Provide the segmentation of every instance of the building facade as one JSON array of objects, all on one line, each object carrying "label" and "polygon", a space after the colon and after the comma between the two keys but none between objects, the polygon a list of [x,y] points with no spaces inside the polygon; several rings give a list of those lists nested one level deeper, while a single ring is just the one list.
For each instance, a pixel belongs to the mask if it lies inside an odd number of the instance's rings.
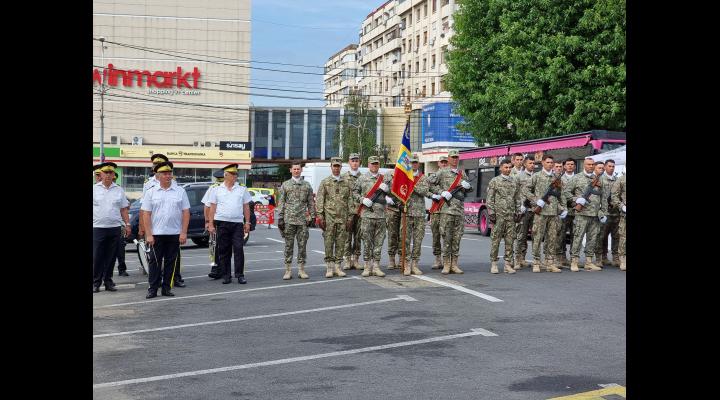
[{"label": "building facade", "polygon": [[356,88],[357,70],[356,56],[358,44],[350,44],[329,58],[324,67],[324,96],[327,107],[340,107],[344,106],[348,95]]},{"label": "building facade", "polygon": [[[249,111],[249,81],[251,0],[202,0],[191,2],[180,0],[93,1],[93,141],[96,146],[100,143],[101,117],[102,109],[104,145],[109,146],[134,145],[210,147],[217,149],[220,141],[248,141]],[[104,40],[104,50],[99,40],[102,36]]]}]

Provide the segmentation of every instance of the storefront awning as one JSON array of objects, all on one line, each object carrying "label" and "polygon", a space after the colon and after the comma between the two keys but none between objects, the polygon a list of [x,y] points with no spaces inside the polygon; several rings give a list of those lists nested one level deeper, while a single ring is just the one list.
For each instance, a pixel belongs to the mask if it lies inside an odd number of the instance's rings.
[{"label": "storefront awning", "polygon": [[540,151],[569,148],[580,147],[584,146],[591,140],[591,135],[588,135],[580,137],[551,141],[545,141],[537,143],[531,143],[511,146],[509,152],[506,154],[515,153],[532,153]]},{"label": "storefront awning", "polygon": [[486,149],[481,148],[473,151],[468,152],[464,152],[460,154],[460,160],[469,159],[507,155],[509,155],[508,146],[503,146],[501,147],[497,147]]}]

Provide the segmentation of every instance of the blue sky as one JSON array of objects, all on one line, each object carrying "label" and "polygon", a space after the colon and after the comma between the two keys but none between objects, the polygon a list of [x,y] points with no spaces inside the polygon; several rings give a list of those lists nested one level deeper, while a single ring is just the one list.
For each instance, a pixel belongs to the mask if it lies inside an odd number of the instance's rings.
[{"label": "blue sky", "polygon": [[[370,12],[382,4],[383,0],[370,1],[366,0],[252,0],[251,57],[252,61],[264,61],[317,66],[323,66],[329,57],[349,44],[357,42],[361,23]],[[322,99],[323,81],[322,68],[309,68],[268,64],[253,62],[252,67],[311,72],[321,75],[306,75],[251,69],[251,86],[279,88],[315,92],[319,93],[297,93],[252,89],[251,103],[256,106],[324,106],[324,101],[273,98],[260,96],[256,94],[267,94]]]}]

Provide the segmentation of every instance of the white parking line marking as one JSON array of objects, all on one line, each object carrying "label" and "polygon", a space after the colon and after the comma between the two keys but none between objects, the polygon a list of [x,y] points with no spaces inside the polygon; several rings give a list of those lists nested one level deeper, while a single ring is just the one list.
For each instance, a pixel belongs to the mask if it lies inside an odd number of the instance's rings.
[{"label": "white parking line marking", "polygon": [[462,237],[463,240],[470,240],[477,241],[481,241],[481,239],[477,239]]},{"label": "white parking line marking", "polygon": [[494,336],[498,336],[498,334],[492,332],[484,329],[482,328],[473,328],[472,331],[477,332],[484,336],[489,337]]},{"label": "white parking line marking", "polygon": [[186,299],[212,296],[223,295],[234,293],[246,292],[282,288],[290,288],[298,286],[327,283],[348,281],[351,279],[362,279],[354,276],[349,276],[351,277],[336,279],[294,284],[279,285],[266,287],[219,292],[185,296],[181,296],[162,298],[158,298],[151,300],[113,304],[93,307],[95,309],[107,308],[114,307],[137,304],[144,304],[155,303],[165,301],[181,300]]},{"label": "white parking line marking", "polygon": [[[245,273],[250,272],[271,271],[269,270],[283,270],[286,268],[282,267],[278,267],[280,268],[272,268],[260,269],[246,270],[244,271]],[[187,277],[183,277],[183,280],[199,278],[204,278],[202,277],[208,278],[208,277],[207,273],[206,275],[196,276]],[[305,267],[325,267],[325,264],[316,264],[314,265],[310,265]],[[148,282],[139,282],[135,284],[148,284]]]},{"label": "white parking line marking", "polygon": [[432,246],[430,246],[422,245],[423,248],[428,248],[432,249]]},{"label": "white parking line marking", "polygon": [[311,250],[314,252],[325,255],[325,252],[323,251],[315,250]]},{"label": "white parking line marking", "polygon": [[185,328],[228,323],[251,320],[302,314],[341,309],[359,306],[383,303],[402,300],[409,301],[418,301],[410,296],[403,295],[399,295],[393,298],[371,301],[334,306],[295,311],[245,317],[232,319],[205,322],[147,329],[121,332],[93,335],[93,338],[98,338],[136,334],[137,333],[152,332]]},{"label": "white parking line marking", "polygon": [[474,296],[479,297],[492,302],[502,302],[503,300],[497,298],[492,296],[488,295],[457,285],[443,281],[433,278],[428,277],[424,275],[412,275],[412,277],[423,280],[435,283],[444,286],[449,287],[462,292],[470,294]]},{"label": "white parking line marking", "polygon": [[286,242],[272,238],[266,238],[266,239],[280,243],[284,243],[283,244]]},{"label": "white parking line marking", "polygon": [[450,340],[481,335],[485,333],[474,330],[469,331],[471,332],[449,335],[438,336],[419,340],[400,342],[383,345],[360,348],[342,351],[338,351],[313,355],[281,359],[255,363],[237,365],[224,367],[171,374],[165,375],[94,384],[93,389],[122,386],[133,384],[166,380],[177,378],[210,374],[275,365],[333,357],[356,354],[428,343]]}]

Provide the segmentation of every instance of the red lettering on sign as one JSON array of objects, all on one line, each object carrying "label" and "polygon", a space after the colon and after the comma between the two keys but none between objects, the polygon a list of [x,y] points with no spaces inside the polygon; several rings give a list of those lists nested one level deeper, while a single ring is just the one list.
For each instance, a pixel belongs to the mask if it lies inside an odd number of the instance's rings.
[{"label": "red lettering on sign", "polygon": [[[128,70],[116,69],[113,64],[108,64],[107,69],[103,69],[102,73],[97,68],[93,70],[93,84],[102,84],[104,80],[106,84],[110,86],[118,86],[120,78],[122,78],[122,86],[129,87],[135,85],[142,88],[146,82],[147,87],[170,88],[174,87],[181,88],[198,88],[201,74],[198,67],[194,67],[192,72],[184,72],[182,67],[177,67],[176,71],[168,71]],[[190,87],[189,79],[192,76],[193,81]]]}]

